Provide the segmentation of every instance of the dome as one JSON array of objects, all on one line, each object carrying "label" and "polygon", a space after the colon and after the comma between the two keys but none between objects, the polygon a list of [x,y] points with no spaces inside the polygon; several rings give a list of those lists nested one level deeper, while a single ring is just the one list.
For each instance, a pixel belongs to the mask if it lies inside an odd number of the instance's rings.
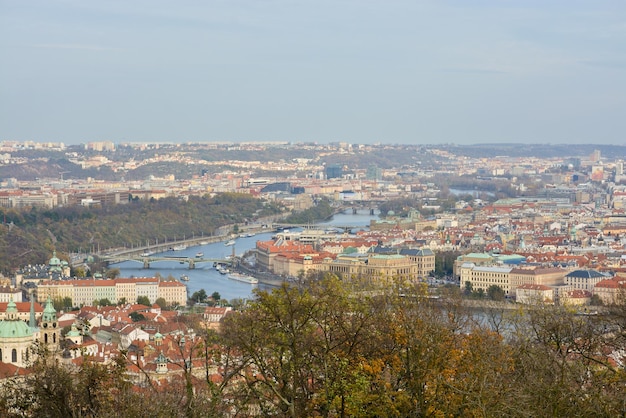
[{"label": "dome", "polygon": [[50,273],[51,272],[59,272],[62,270],[61,267],[61,261],[60,259],[56,257],[56,251],[53,252],[53,257],[50,259],[48,264]]},{"label": "dome", "polygon": [[66,337],[80,337],[81,335],[77,328],[75,324],[72,324],[71,329],[68,333],[67,331]]},{"label": "dome", "polygon": [[53,256],[49,261],[49,266],[59,266],[61,263],[60,259],[56,257],[56,251],[53,252]]},{"label": "dome", "polygon": [[57,317],[56,316],[56,311],[52,303],[50,296],[48,296],[42,317],[42,322],[56,322]]},{"label": "dome", "polygon": [[24,321],[18,320],[5,320],[0,322],[0,338],[17,338],[32,337],[33,333],[31,329]]}]

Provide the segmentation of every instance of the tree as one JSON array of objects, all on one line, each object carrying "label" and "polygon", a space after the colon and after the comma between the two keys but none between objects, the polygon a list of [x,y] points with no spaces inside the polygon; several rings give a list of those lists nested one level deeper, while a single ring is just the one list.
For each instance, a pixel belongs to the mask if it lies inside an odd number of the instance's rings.
[{"label": "tree", "polygon": [[[352,410],[348,404],[352,398],[363,399],[370,388],[367,379],[370,375],[362,372],[360,361],[373,347],[375,324],[372,305],[359,298],[351,298],[346,289],[335,276],[330,275],[308,287],[299,287],[284,285],[270,292],[258,290],[256,299],[250,302],[245,310],[226,317],[222,326],[224,342],[233,356],[226,362],[232,366],[224,369],[224,373],[242,380],[243,384],[233,396],[233,401],[242,415],[257,408],[265,415],[277,414],[292,417],[338,414],[342,416],[350,415]],[[354,377],[359,384],[350,384]],[[365,392],[353,393],[357,388]]]},{"label": "tree", "polygon": [[491,285],[487,290],[487,294],[490,299],[496,301],[503,301],[505,298],[505,293],[503,289],[500,286],[496,285]]},{"label": "tree", "polygon": [[107,298],[103,298],[98,301],[98,305],[101,306],[109,306],[113,305],[111,301]]},{"label": "tree", "polygon": [[120,276],[121,273],[119,268],[111,268],[106,270],[106,277],[110,279],[114,279]]},{"label": "tree", "polygon": [[146,306],[152,306],[148,297],[141,295],[143,296],[138,296],[137,301],[137,303]]},{"label": "tree", "polygon": [[192,294],[191,299],[193,301],[196,303],[200,303],[205,301],[207,298],[207,294],[205,290],[204,289],[200,289]]},{"label": "tree", "polygon": [[122,306],[127,304],[127,302],[126,297],[123,297],[119,299],[117,303],[118,306]]},{"label": "tree", "polygon": [[129,314],[129,316],[133,322],[145,321],[146,319],[144,315],[138,312],[134,311]]},{"label": "tree", "polygon": [[167,308],[167,304],[166,300],[162,297],[160,297],[156,299],[155,304],[156,304],[163,310],[165,310]]},{"label": "tree", "polygon": [[211,298],[216,301],[220,301],[221,297],[220,293],[216,291],[211,294]]},{"label": "tree", "polygon": [[76,267],[74,268],[73,269],[73,276],[82,278],[85,277],[86,277],[86,272],[84,268],[82,267]]},{"label": "tree", "polygon": [[470,296],[473,292],[473,286],[471,282],[472,281],[466,281],[465,284],[464,293],[466,296]]}]

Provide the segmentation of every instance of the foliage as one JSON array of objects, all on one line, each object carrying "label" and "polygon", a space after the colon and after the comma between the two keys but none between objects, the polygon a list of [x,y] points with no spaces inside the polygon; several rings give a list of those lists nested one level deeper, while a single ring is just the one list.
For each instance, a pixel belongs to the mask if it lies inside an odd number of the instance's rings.
[{"label": "foliage", "polygon": [[[460,289],[441,293],[439,299],[429,299],[426,285],[395,281],[364,291],[351,291],[358,286],[327,273],[302,275],[298,283],[270,290],[256,290],[257,297],[224,319],[219,333],[207,327],[200,315],[187,315],[181,319],[200,336],[189,352],[181,350],[181,359],[171,365],[180,371],[165,389],[147,383],[136,395],[124,377],[122,358],[108,365],[86,361],[75,369],[66,369],[49,356],[40,356],[33,366],[33,373],[22,382],[1,386],[0,413],[4,416],[188,416],[374,417],[445,416],[481,417],[580,416],[623,416],[626,372],[606,354],[626,350],[626,308],[613,306],[607,315],[581,316],[565,308],[546,305],[527,310],[506,311],[486,308],[496,305],[488,301],[480,319],[460,302]],[[190,358],[195,357],[205,364],[192,369]]]},{"label": "foliage", "polygon": [[209,197],[190,196],[188,200],[169,198],[150,201],[134,201],[130,203],[91,208],[79,206],[60,207],[55,209],[31,208],[24,210],[0,208],[0,215],[6,222],[4,227],[0,228],[0,271],[8,272],[25,264],[39,264],[50,258],[52,252],[56,249],[59,257],[67,259],[68,252],[94,253],[110,248],[138,246],[142,244],[171,241],[188,237],[214,234],[218,227],[231,224],[242,223],[256,216],[260,217],[279,213],[277,207],[245,194],[224,193]]},{"label": "foliage", "polygon": [[162,310],[165,310],[167,307],[167,301],[162,297],[160,297],[156,299],[155,304],[159,306]]},{"label": "foliage", "polygon": [[333,209],[327,200],[321,200],[311,208],[292,214],[285,218],[284,222],[291,224],[301,224],[312,223],[324,220],[329,218],[333,213]]},{"label": "foliage", "polygon": [[137,297],[137,304],[143,305],[146,306],[151,306],[151,304],[149,298],[146,296],[142,295]]},{"label": "foliage", "polygon": [[133,322],[136,322],[145,321],[146,319],[144,315],[140,313],[136,312],[131,312],[129,315],[129,316]]},{"label": "foliage", "polygon": [[505,293],[503,289],[500,286],[496,285],[491,285],[487,290],[487,295],[491,300],[498,301],[503,301],[505,298]]},{"label": "foliage", "polygon": [[455,262],[458,257],[461,253],[457,251],[437,251],[435,254],[435,276],[438,277],[448,276],[452,276]]},{"label": "foliage", "polygon": [[199,303],[204,302],[207,298],[207,294],[205,290],[204,289],[200,289],[200,290],[194,292],[191,296],[190,300],[195,301],[193,302]]}]

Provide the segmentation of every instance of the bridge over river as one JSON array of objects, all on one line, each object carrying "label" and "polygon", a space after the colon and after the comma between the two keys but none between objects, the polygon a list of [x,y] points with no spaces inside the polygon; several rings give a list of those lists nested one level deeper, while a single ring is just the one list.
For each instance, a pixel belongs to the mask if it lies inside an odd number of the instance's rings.
[{"label": "bridge over river", "polygon": [[115,255],[101,256],[100,259],[108,264],[115,263],[119,263],[127,261],[131,261],[143,264],[143,269],[149,269],[151,264],[151,263],[167,261],[167,262],[176,261],[182,264],[188,264],[188,269],[195,269],[196,264],[203,263],[214,263],[228,265],[232,265],[232,258],[214,258],[175,256],[164,256],[160,255],[140,256],[129,254],[125,255]]}]

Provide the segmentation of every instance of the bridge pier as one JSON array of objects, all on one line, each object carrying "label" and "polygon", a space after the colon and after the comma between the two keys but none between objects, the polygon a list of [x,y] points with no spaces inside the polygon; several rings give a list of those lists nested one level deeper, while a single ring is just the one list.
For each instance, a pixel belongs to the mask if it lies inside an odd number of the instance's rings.
[{"label": "bridge pier", "polygon": [[375,210],[374,208],[370,208],[370,212],[369,210],[370,215],[374,215],[375,214]]},{"label": "bridge pier", "polygon": [[150,268],[150,264],[148,260],[144,260],[143,263],[143,267],[144,269],[148,269]]},{"label": "bridge pier", "polygon": [[189,269],[195,269],[195,261],[191,259],[189,261]]},{"label": "bridge pier", "polygon": [[353,207],[352,210],[353,215],[356,215],[357,213],[357,208],[355,207]]}]

